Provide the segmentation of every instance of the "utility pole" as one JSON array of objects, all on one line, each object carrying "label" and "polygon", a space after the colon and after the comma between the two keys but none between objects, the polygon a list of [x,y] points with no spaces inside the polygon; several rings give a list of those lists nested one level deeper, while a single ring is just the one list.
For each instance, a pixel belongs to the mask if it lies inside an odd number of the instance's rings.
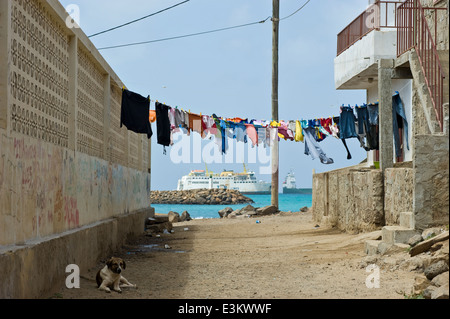
[{"label": "utility pole", "polygon": [[[279,122],[278,105],[278,61],[279,59],[278,54],[279,32],[279,0],[273,0],[273,13],[272,17],[273,27],[272,52],[273,50],[272,65],[272,120]],[[272,163],[271,204],[274,206],[279,207],[278,195],[279,189],[279,149],[278,134],[273,142],[272,151],[271,158],[272,156]]]}]

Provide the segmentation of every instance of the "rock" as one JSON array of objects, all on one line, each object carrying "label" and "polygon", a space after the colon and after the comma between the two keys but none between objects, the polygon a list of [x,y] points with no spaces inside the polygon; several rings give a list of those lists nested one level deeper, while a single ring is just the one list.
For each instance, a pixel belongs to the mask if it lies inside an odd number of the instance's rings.
[{"label": "rock", "polygon": [[234,211],[230,213],[227,215],[227,218],[232,219],[236,218],[237,216],[238,211]]},{"label": "rock", "polygon": [[441,233],[440,228],[436,227],[432,227],[434,228],[429,228],[424,230],[422,233],[421,238],[422,236],[423,240],[426,240],[438,235]]},{"label": "rock", "polygon": [[440,234],[436,236],[422,242],[411,248],[410,253],[411,257],[415,256],[421,253],[426,251],[434,245],[435,243],[447,240],[449,239],[449,230],[445,232]]},{"label": "rock", "polygon": [[146,231],[145,229],[146,234],[161,233],[165,230],[169,231],[170,232],[173,228],[173,227],[172,223],[168,222],[163,222],[165,223],[160,223],[146,226]]},{"label": "rock", "polygon": [[243,214],[248,211],[254,211],[256,210],[255,207],[254,207],[251,205],[247,205],[247,206],[240,209],[241,214]]},{"label": "rock", "polygon": [[414,286],[414,294],[418,295],[422,293],[426,288],[430,286],[431,282],[423,275],[418,275],[420,276],[416,276]]},{"label": "rock", "polygon": [[432,264],[425,269],[424,272],[425,276],[430,280],[431,280],[438,275],[450,270],[447,264],[442,260],[441,260],[437,262]]},{"label": "rock", "polygon": [[156,215],[152,218],[156,219],[156,223],[161,223],[168,222],[169,220],[168,215],[166,214],[154,214]]},{"label": "rock", "polygon": [[309,208],[305,206],[306,207],[302,207],[300,210],[300,212],[308,212],[309,210]]},{"label": "rock", "polygon": [[174,191],[152,191],[150,195],[150,202],[153,204],[187,204],[202,205],[225,204],[232,204],[254,203],[251,198],[244,196],[239,192],[235,190],[215,189],[200,189],[196,190]]},{"label": "rock", "polygon": [[260,208],[256,210],[258,216],[263,216],[270,215],[274,214],[278,212],[278,208],[275,206],[265,206],[267,207]]},{"label": "rock", "polygon": [[438,288],[434,286],[428,286],[422,293],[424,298],[427,299],[431,299],[432,293]]},{"label": "rock", "polygon": [[168,214],[168,218],[169,222],[174,223],[175,223],[179,222],[180,216],[177,212],[170,211]]},{"label": "rock", "polygon": [[192,219],[190,215],[187,211],[184,211],[180,217],[179,221],[181,222],[193,220]]},{"label": "rock", "polygon": [[412,247],[413,247],[423,240],[422,236],[418,234],[416,235],[415,235],[408,240],[408,244]]},{"label": "rock", "polygon": [[449,283],[449,271],[442,273],[433,278],[433,279],[431,282],[434,286],[439,287]]},{"label": "rock", "polygon": [[449,299],[449,284],[447,281],[446,285],[439,287],[435,289],[431,292],[431,299]]},{"label": "rock", "polygon": [[223,209],[218,212],[218,213],[221,219],[222,218],[226,218],[229,214],[233,212],[233,209],[231,207],[227,207]]}]

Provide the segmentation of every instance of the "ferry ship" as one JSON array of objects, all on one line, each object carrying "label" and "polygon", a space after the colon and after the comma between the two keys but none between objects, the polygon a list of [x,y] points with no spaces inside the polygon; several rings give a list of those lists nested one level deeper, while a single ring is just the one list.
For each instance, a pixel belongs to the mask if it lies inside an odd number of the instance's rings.
[{"label": "ferry ship", "polygon": [[308,188],[297,188],[296,184],[296,180],[294,172],[291,170],[287,175],[284,182],[283,183],[283,194],[312,194],[312,189]]},{"label": "ferry ship", "polygon": [[193,170],[187,175],[178,180],[177,190],[209,189],[228,189],[237,190],[243,194],[271,194],[271,183],[256,179],[255,172],[247,170],[244,163],[244,171],[241,173],[236,173],[232,170],[225,170],[219,174],[216,174],[210,171],[206,166],[206,170]]}]

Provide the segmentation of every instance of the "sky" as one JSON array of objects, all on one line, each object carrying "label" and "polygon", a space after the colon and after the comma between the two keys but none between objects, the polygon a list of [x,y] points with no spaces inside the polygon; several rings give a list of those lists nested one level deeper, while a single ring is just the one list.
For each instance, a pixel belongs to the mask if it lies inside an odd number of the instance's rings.
[{"label": "sky", "polygon": [[[225,118],[235,117],[266,120],[271,120],[272,68],[272,23],[269,19],[264,23],[213,33],[135,46],[99,51],[129,90],[174,107],[208,115],[216,114]],[[368,0],[311,0],[301,11],[279,23],[279,119],[285,121],[338,116],[341,104],[359,105],[366,101],[366,90],[336,90],[334,80],[334,60],[336,56],[337,34],[368,7]],[[122,28],[90,38],[97,48],[173,37],[245,24],[264,20],[272,15],[272,0],[191,0],[172,9]],[[193,134],[189,137],[179,133],[174,135],[175,144],[163,154],[163,146],[156,143],[156,125],[152,124],[154,134],[152,138],[152,164],[151,184],[152,190],[175,190],[179,179],[194,169],[206,169],[218,173],[226,169],[241,172],[245,161],[248,170],[254,171],[260,180],[271,181],[269,165],[270,154],[268,149],[252,149],[249,144],[230,142],[230,151],[227,156],[221,156],[216,145]],[[297,187],[311,188],[313,171],[319,173],[359,164],[368,156],[355,138],[347,141],[352,157],[350,161],[341,141],[330,136],[320,143],[323,150],[335,163],[326,165],[304,154],[304,144],[281,140],[279,166],[280,191],[286,174],[292,170],[296,173]],[[88,36],[150,14],[182,2],[182,0],[130,0],[126,2],[117,0],[60,0],[62,6],[76,5],[79,9],[79,25]],[[307,0],[280,0],[280,18],[286,17],[304,5]]]}]

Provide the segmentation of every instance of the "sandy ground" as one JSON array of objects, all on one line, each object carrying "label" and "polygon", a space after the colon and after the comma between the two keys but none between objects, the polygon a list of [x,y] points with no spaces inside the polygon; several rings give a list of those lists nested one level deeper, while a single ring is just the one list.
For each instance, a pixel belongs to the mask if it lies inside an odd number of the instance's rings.
[{"label": "sandy ground", "polygon": [[[114,292],[108,294],[98,290],[94,281],[96,272],[103,266],[100,262],[97,267],[82,273],[80,289],[68,289],[64,287],[51,297],[69,299],[266,299],[403,299],[402,291],[410,292],[414,283],[415,272],[398,269],[394,271],[381,268],[380,277],[380,288],[367,288],[366,279],[371,273],[366,272],[366,265],[362,264],[364,257],[364,239],[375,239],[376,233],[353,235],[343,233],[338,230],[324,227],[316,227],[310,213],[295,213],[288,216],[268,216],[256,219],[224,219],[196,220],[174,224],[174,232],[170,234],[162,234],[160,238],[143,236],[126,246],[115,255],[126,259],[127,267],[123,274],[130,282],[137,284],[138,289],[126,288],[121,294]],[[166,243],[172,249],[164,249]]]}]

